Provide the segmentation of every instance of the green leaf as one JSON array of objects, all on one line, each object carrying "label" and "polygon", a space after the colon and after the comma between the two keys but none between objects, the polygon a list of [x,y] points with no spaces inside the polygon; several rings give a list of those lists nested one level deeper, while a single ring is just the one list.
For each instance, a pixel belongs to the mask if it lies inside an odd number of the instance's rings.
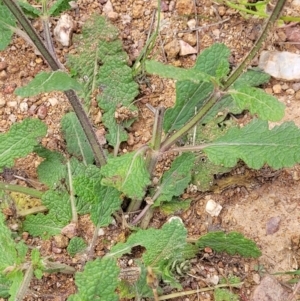
[{"label": "green leaf", "polygon": [[254,69],[249,69],[245,72],[234,82],[233,87],[234,89],[238,89],[240,87],[247,86],[256,87],[269,82],[270,78],[270,75],[262,71],[263,70],[252,68]]},{"label": "green leaf", "polygon": [[94,163],[94,157],[93,152],[88,141],[80,123],[75,113],[71,112],[63,116],[61,123],[62,131],[66,140],[67,144],[67,149],[70,154],[78,157],[82,159],[85,165]]},{"label": "green leaf", "polygon": [[57,16],[62,12],[70,9],[71,8],[69,2],[71,1],[67,0],[56,0],[52,6],[50,8],[48,12],[48,15],[51,16]]},{"label": "green leaf", "polygon": [[145,161],[143,157],[143,153],[139,152],[133,152],[114,158],[109,158],[106,165],[101,168],[101,173],[104,177],[100,183],[105,186],[110,186],[115,188],[123,193],[130,198],[137,199],[142,199],[145,193],[146,187],[151,183],[150,178],[149,172],[147,171]]},{"label": "green leaf", "polygon": [[9,290],[12,284],[12,281],[8,279],[4,275],[0,273],[0,297],[3,298],[8,298],[9,296]]},{"label": "green leaf", "polygon": [[256,119],[241,129],[235,128],[230,129],[224,136],[217,139],[213,143],[208,143],[204,150],[210,160],[216,164],[222,164],[226,167],[234,167],[239,159],[243,160],[250,168],[259,169],[266,163],[273,168],[278,169],[284,167],[291,167],[300,161],[300,131],[293,122],[286,122],[269,130],[268,126],[268,122]]},{"label": "green leaf", "polygon": [[65,192],[54,191],[52,190],[48,190],[43,194],[42,198],[42,202],[50,211],[50,213],[54,213],[56,217],[56,219],[60,221],[62,224],[62,222],[67,224],[71,219],[71,215],[70,198],[69,194]]},{"label": "green leaf", "polygon": [[229,48],[223,44],[215,43],[210,47],[201,52],[197,59],[194,69],[199,70],[219,79],[224,78],[229,72],[229,64],[228,59],[229,61],[230,52]]},{"label": "green leaf", "polygon": [[39,213],[36,215],[32,215],[26,216],[26,220],[24,221],[23,226],[24,231],[28,231],[32,236],[39,236],[43,238],[43,239],[47,239],[52,236],[61,233],[62,228],[66,226],[69,223],[64,221],[58,220],[55,213],[53,210],[53,212],[46,215]]},{"label": "green leaf", "polygon": [[80,90],[81,86],[76,80],[72,78],[65,72],[58,70],[59,71],[45,72],[41,72],[30,82],[24,87],[17,88],[15,91],[16,94],[23,97],[27,97],[37,95],[41,93],[49,92],[54,91],[66,91],[72,89],[76,90]]},{"label": "green leaf", "polygon": [[239,254],[244,257],[249,257],[256,258],[261,256],[261,252],[254,242],[244,237],[241,233],[235,232],[231,232],[227,234],[223,232],[210,232],[199,239],[196,244],[199,248],[203,249],[206,247],[211,247],[214,251],[219,252],[225,252],[231,255]]},{"label": "green leaf", "polygon": [[51,151],[41,146],[38,146],[33,150],[41,157],[46,159],[42,162],[41,162],[37,169],[38,177],[41,182],[45,184],[50,188],[54,188],[58,186],[61,179],[65,178],[67,173],[66,169],[65,160],[64,156],[60,153]]},{"label": "green leaf", "polygon": [[86,264],[83,272],[77,272],[75,276],[75,282],[78,288],[78,292],[76,295],[72,295],[66,300],[71,301],[93,301],[97,300],[106,301],[117,301],[118,297],[115,291],[119,282],[118,277],[120,270],[115,259],[111,258],[97,258],[96,260],[90,261]]},{"label": "green leaf", "polygon": [[108,129],[108,133],[106,137],[110,145],[117,146],[123,141],[127,141],[127,134],[124,128],[129,126],[134,120],[130,117],[122,122],[117,123],[115,116],[116,110],[120,108],[128,109],[128,111],[137,111],[136,107],[131,103],[138,94],[138,85],[134,82],[131,69],[127,65],[127,54],[123,49],[122,43],[119,39],[119,34],[117,29],[103,17],[97,16],[93,16],[83,27],[82,34],[73,42],[76,46],[76,55],[69,56],[68,61],[68,65],[76,72],[76,76],[83,84],[84,90],[82,95],[86,102],[90,101],[91,93],[97,91],[98,95],[97,100],[99,105],[104,111],[102,118],[103,122]]},{"label": "green leaf", "polygon": [[171,66],[173,65],[166,65],[162,63],[152,60],[150,60],[145,62],[145,68],[148,73],[157,75],[164,78],[171,78],[175,80],[184,81],[190,81],[194,83],[207,82],[211,81],[211,76],[205,73],[198,70],[192,69],[194,68],[188,69],[187,69]]},{"label": "green leaf", "polygon": [[78,253],[82,252],[83,251],[87,248],[87,245],[83,238],[79,237],[72,237],[68,245],[67,250],[68,254],[73,257],[74,256]]},{"label": "green leaf", "polygon": [[13,33],[13,28],[16,27],[16,19],[7,7],[8,6],[4,5],[2,1],[0,0],[0,51],[4,50],[9,44],[11,40]]},{"label": "green leaf", "polygon": [[189,81],[180,81],[176,83],[176,102],[174,107],[167,109],[164,118],[163,128],[166,133],[182,128],[186,122],[194,116],[196,111],[203,105],[205,101],[210,95],[213,91],[213,83],[206,83],[202,82],[197,84]]},{"label": "green leaf", "polygon": [[144,253],[142,257],[144,265],[153,267],[160,267],[168,262],[171,262],[177,259],[181,259],[182,255],[181,253],[184,249],[187,243],[186,242],[187,231],[179,218],[173,218],[159,229],[150,228],[146,230],[139,230],[135,233],[131,234],[125,243],[119,243],[111,248],[111,252],[105,256],[108,257],[116,257],[118,258],[124,254],[130,253],[132,248],[136,246],[141,246],[145,247],[147,251]]},{"label": "green leaf", "polygon": [[185,200],[179,200],[175,198],[170,201],[171,202],[163,203],[160,207],[160,211],[167,215],[173,214],[177,212],[185,211],[190,208],[191,201],[192,201],[191,199]]},{"label": "green leaf", "polygon": [[98,201],[93,204],[92,203],[91,214],[91,219],[96,226],[101,227],[108,226],[112,221],[112,217],[111,215],[120,209],[122,201],[122,199],[119,191],[112,187],[108,187],[100,186],[98,198]]},{"label": "green leaf", "polygon": [[100,170],[94,166],[90,166],[86,169],[85,173],[75,177],[73,183],[76,194],[87,202],[91,203],[91,219],[96,226],[103,227],[109,225],[112,221],[111,215],[115,212],[120,209],[122,201],[119,191],[112,187],[101,186],[101,181]]},{"label": "green leaf", "polygon": [[227,289],[223,289],[217,288],[214,291],[214,300],[217,301],[238,301],[240,300],[238,295],[233,293]]},{"label": "green leaf", "polygon": [[4,134],[0,134],[0,173],[4,167],[11,167],[14,163],[14,159],[25,156],[32,152],[34,147],[38,143],[37,139],[45,135],[47,131],[46,125],[38,119],[26,119],[20,123],[13,124],[8,132]]},{"label": "green leaf", "polygon": [[26,1],[18,1],[18,5],[22,8],[23,12],[28,16],[33,18],[37,18],[41,16],[41,11],[37,9],[30,4]]},{"label": "green leaf", "polygon": [[285,105],[272,96],[263,91],[263,90],[252,87],[243,86],[238,88],[237,90],[230,90],[229,92],[240,109],[247,109],[253,114],[257,114],[260,118],[264,120],[277,121],[281,120],[283,118],[284,114]]},{"label": "green leaf", "polygon": [[158,185],[153,198],[155,206],[160,206],[161,202],[168,202],[172,200],[173,196],[178,196],[182,194],[187,186],[191,180],[191,171],[194,164],[195,159],[195,155],[192,153],[184,153],[178,157],[173,161],[170,169],[166,172],[164,174],[159,185]]},{"label": "green leaf", "polygon": [[19,289],[21,288],[24,278],[23,272],[20,270],[14,270],[11,274],[7,276],[9,280],[12,280],[12,285],[10,286],[9,293],[10,297],[9,297],[8,301],[15,301],[19,299]]}]

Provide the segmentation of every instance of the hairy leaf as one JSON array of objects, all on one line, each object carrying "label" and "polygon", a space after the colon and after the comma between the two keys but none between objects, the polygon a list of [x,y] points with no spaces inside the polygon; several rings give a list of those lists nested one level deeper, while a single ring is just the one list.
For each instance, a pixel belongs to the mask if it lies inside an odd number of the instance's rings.
[{"label": "hairy leaf", "polygon": [[70,241],[67,248],[67,252],[72,256],[74,256],[78,253],[82,252],[83,251],[87,248],[87,244],[86,243],[83,239],[84,238],[78,237],[73,237]]},{"label": "hairy leaf", "polygon": [[32,215],[26,216],[26,220],[24,221],[23,226],[24,231],[28,231],[32,236],[39,236],[43,238],[43,239],[47,239],[53,235],[60,234],[63,227],[65,227],[68,223],[69,222],[59,220],[56,216],[55,211],[51,211],[53,212],[46,215],[39,213],[36,215]]},{"label": "hairy leaf", "polygon": [[13,29],[16,25],[16,19],[7,7],[8,6],[4,5],[2,1],[0,0],[0,51],[4,50],[9,44],[11,40],[13,33]]},{"label": "hairy leaf", "polygon": [[18,88],[15,91],[16,94],[23,97],[27,97],[37,95],[41,93],[55,91],[53,90],[62,91],[66,91],[72,89],[76,90],[80,90],[81,86],[76,80],[72,78],[65,72],[58,70],[59,71],[45,72],[41,72],[30,82],[26,86]]},{"label": "hairy leaf", "polygon": [[224,136],[217,139],[213,142],[206,145],[204,151],[208,156],[209,159],[216,164],[222,164],[226,167],[234,167],[239,159],[243,160],[249,167],[257,169],[261,168],[266,163],[270,166],[276,169],[284,167],[291,167],[296,163],[300,162],[300,131],[293,122],[286,122],[269,130],[267,121],[263,121],[256,119],[241,129],[235,128],[230,129]]},{"label": "hairy leaf", "polygon": [[152,60],[150,60],[145,62],[145,67],[147,72],[151,74],[159,75],[161,77],[166,78],[170,78],[181,81],[187,81],[187,80],[195,83],[199,83],[203,81],[205,82],[209,82],[211,80],[211,76],[205,73],[198,70],[194,70],[193,68],[189,69],[187,69],[171,66],[173,65],[166,65],[162,63]]},{"label": "hairy leaf", "polygon": [[50,188],[54,188],[58,186],[60,180],[65,178],[67,172],[66,170],[65,159],[63,155],[57,152],[54,152],[40,146],[36,146],[33,150],[41,157],[46,159],[42,162],[41,162],[37,169],[39,181],[45,184]]},{"label": "hairy leaf", "polygon": [[21,270],[19,270],[21,264],[25,261],[25,257],[28,249],[22,242],[17,244],[14,240],[11,235],[11,231],[7,227],[5,223],[5,218],[0,210],[0,242],[1,246],[0,261],[0,274],[2,275],[0,278],[0,292],[1,296],[6,295],[10,295],[8,300],[12,301],[16,300],[16,296],[23,279],[23,274]]},{"label": "hairy leaf", "polygon": [[225,252],[231,255],[239,254],[244,257],[251,257],[255,258],[260,257],[261,253],[259,249],[254,242],[244,237],[241,233],[235,232],[231,232],[227,234],[223,232],[211,232],[199,238],[196,244],[199,248],[203,249],[206,247],[211,247],[214,251],[219,252]]},{"label": "hairy leaf", "polygon": [[167,215],[174,214],[175,212],[179,212],[188,210],[190,207],[191,201],[192,201],[191,199],[179,200],[177,198],[173,198],[170,202],[164,203],[160,206],[160,211]]},{"label": "hairy leaf", "polygon": [[245,72],[234,82],[233,87],[234,89],[238,89],[240,87],[247,86],[256,87],[263,84],[268,83],[270,79],[270,75],[262,71],[263,70],[252,68],[254,69],[249,69]]},{"label": "hairy leaf", "polygon": [[91,166],[86,169],[85,174],[82,174],[74,178],[74,182],[73,183],[76,194],[87,202],[91,203],[91,219],[95,225],[100,227],[107,226],[113,221],[111,215],[118,210],[119,210],[122,202],[119,191],[112,187],[101,186],[101,181],[100,170],[94,166]]},{"label": "hairy leaf", "polygon": [[6,275],[0,274],[0,297],[3,298],[8,298],[9,296],[9,290],[12,284],[12,281],[8,279],[6,279],[8,278],[4,276]]},{"label": "hairy leaf", "polygon": [[125,243],[119,243],[112,248],[110,253],[105,256],[108,257],[116,257],[118,258],[124,254],[130,253],[132,248],[139,245],[144,247],[148,250],[142,255],[143,263],[147,266],[156,267],[160,267],[166,264],[166,262],[171,262],[182,257],[181,253],[187,245],[186,240],[187,231],[179,218],[174,218],[168,222],[160,229],[150,228],[146,230],[139,230],[135,233],[131,234]]},{"label": "hairy leaf", "polygon": [[76,77],[83,83],[84,89],[83,96],[86,102],[90,102],[90,94],[97,92],[98,95],[97,100],[99,105],[104,112],[102,121],[108,129],[107,139],[110,145],[117,146],[123,141],[127,141],[127,134],[123,127],[129,126],[133,119],[129,113],[128,119],[116,121],[115,114],[117,108],[126,108],[129,112],[136,111],[136,107],[131,103],[138,94],[138,85],[134,82],[131,69],[127,65],[127,53],[122,49],[122,44],[118,37],[118,30],[103,17],[98,16],[94,16],[83,27],[82,34],[74,42],[76,46],[77,54],[69,57],[68,62],[69,66],[77,73]]},{"label": "hairy leaf", "polygon": [[18,1],[19,6],[21,7],[24,13],[28,16],[33,18],[37,18],[41,16],[41,11],[37,9],[27,2],[22,0],[23,1]]},{"label": "hairy leaf", "polygon": [[56,219],[67,224],[70,221],[71,217],[70,197],[68,193],[64,192],[60,192],[51,190],[47,190],[43,195],[42,198],[42,202],[50,211],[55,213]]},{"label": "hairy leaf", "polygon": [[213,84],[209,82],[208,83],[202,82],[198,84],[188,81],[180,81],[176,83],[176,103],[174,107],[167,109],[165,114],[163,128],[165,132],[171,132],[179,129],[190,119],[194,116],[198,109],[202,106],[205,101],[213,91]]},{"label": "hairy leaf", "polygon": [[158,185],[153,198],[155,201],[154,205],[159,206],[163,202],[168,202],[172,200],[173,196],[178,196],[183,193],[187,186],[191,180],[191,174],[190,172],[194,164],[195,159],[195,155],[192,153],[184,153],[173,161],[170,169],[166,172],[164,174],[159,185]]},{"label": "hairy leaf", "polygon": [[262,90],[252,87],[245,86],[237,88],[239,89],[235,90],[230,90],[229,92],[238,106],[242,109],[248,109],[252,114],[256,114],[263,120],[278,121],[282,119],[284,115],[284,111],[285,105],[279,101],[273,96],[268,94]]},{"label": "hairy leaf", "polygon": [[97,258],[96,260],[90,261],[86,264],[83,272],[77,272],[75,276],[75,282],[78,288],[78,292],[76,295],[72,295],[66,300],[71,301],[83,300],[86,301],[93,301],[97,300],[106,301],[117,301],[118,297],[115,291],[117,287],[118,283],[118,276],[121,269],[117,266],[117,262],[112,258]]},{"label": "hairy leaf", "polygon": [[91,219],[95,225],[99,226],[100,227],[108,226],[112,221],[112,214],[119,210],[121,206],[122,200],[121,196],[119,191],[112,187],[108,187],[100,186],[98,201],[92,204],[91,213]]},{"label": "hairy leaf", "polygon": [[57,16],[62,12],[70,9],[71,7],[69,3],[71,1],[67,0],[58,0],[54,2],[54,3],[50,8],[48,12],[48,15],[51,16]]},{"label": "hairy leaf", "polygon": [[70,154],[75,156],[80,157],[85,165],[93,163],[94,159],[93,151],[92,150],[84,132],[80,123],[75,113],[71,112],[63,116],[61,123],[62,131],[65,137],[67,144],[67,149]]},{"label": "hairy leaf", "polygon": [[216,288],[214,291],[214,300],[217,301],[238,301],[240,300],[238,295],[235,294],[229,290],[225,289]]},{"label": "hairy leaf", "polygon": [[[171,132],[179,129],[201,109],[207,99],[212,93],[214,90],[214,86],[212,82],[198,81],[196,84],[194,80],[178,81],[176,84],[176,102],[174,107],[166,110],[163,127],[165,132]],[[209,48],[204,50],[198,57],[194,67],[187,71],[191,70],[196,73],[199,72],[203,72],[212,77],[216,77],[217,79],[221,79],[226,76],[229,70],[229,65],[228,60],[230,52],[228,48],[225,45],[216,43]],[[218,108],[216,108],[210,113],[212,117],[206,117],[207,121],[215,117],[220,110],[219,107],[223,108],[223,104],[217,104]]]},{"label": "hairy leaf", "polygon": [[219,79],[223,78],[228,75],[229,69],[229,64],[228,60],[230,55],[230,51],[228,47],[223,44],[215,43],[210,47],[201,52],[197,59],[194,69],[199,70]]},{"label": "hairy leaf", "polygon": [[123,193],[127,196],[134,199],[142,199],[145,193],[146,188],[150,183],[150,177],[149,173],[146,168],[145,161],[143,157],[143,153],[137,152],[133,152],[114,158],[109,158],[106,165],[101,168],[101,173],[104,177],[100,183],[105,186],[110,186],[115,188]]},{"label": "hairy leaf", "polygon": [[33,151],[34,146],[38,143],[37,139],[45,135],[47,130],[44,123],[37,119],[26,119],[20,123],[13,124],[8,132],[4,134],[0,134],[0,171],[2,171],[4,167],[11,167],[14,163],[14,159],[25,156]]}]

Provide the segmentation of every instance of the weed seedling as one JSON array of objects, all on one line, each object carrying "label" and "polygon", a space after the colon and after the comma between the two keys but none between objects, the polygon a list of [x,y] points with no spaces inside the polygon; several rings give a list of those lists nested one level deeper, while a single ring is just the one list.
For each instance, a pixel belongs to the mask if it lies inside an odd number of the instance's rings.
[{"label": "weed seedling", "polygon": [[[12,0],[3,0],[19,21],[53,70],[38,74],[27,86],[16,89],[15,94],[26,97],[53,90],[64,91],[75,111],[65,114],[61,121],[61,128],[67,145],[67,154],[50,151],[39,144],[38,139],[47,133],[46,125],[38,119],[26,119],[22,122],[14,124],[7,133],[0,135],[0,169],[13,166],[14,160],[33,152],[45,160],[37,168],[39,181],[49,188],[45,191],[36,193],[49,212],[27,215],[21,227],[31,235],[47,239],[54,235],[61,234],[71,238],[68,248],[69,256],[83,255],[84,270],[75,274],[77,293],[69,296],[68,301],[89,300],[118,300],[120,296],[131,298],[151,298],[163,300],[201,291],[184,292],[158,297],[161,293],[159,286],[161,280],[173,287],[182,289],[175,274],[176,264],[186,262],[207,246],[216,251],[248,257],[257,257],[261,254],[255,243],[236,232],[212,232],[192,242],[187,241],[187,230],[179,217],[173,217],[159,229],[148,228],[153,210],[167,205],[170,212],[187,206],[180,198],[196,173],[200,173],[203,157],[221,168],[232,168],[242,159],[250,168],[259,169],[265,164],[277,169],[300,162],[300,130],[290,121],[269,130],[268,121],[279,121],[284,115],[284,105],[257,87],[269,81],[269,76],[259,70],[246,68],[261,46],[270,28],[278,18],[285,1],[279,0],[260,37],[252,50],[241,65],[229,75],[229,49],[223,44],[214,44],[199,55],[194,67],[188,70],[164,65],[155,61],[145,61],[146,73],[176,79],[176,102],[173,108],[154,108],[154,122],[151,142],[132,152],[119,155],[120,144],[128,139],[127,130],[137,118],[137,109],[132,102],[138,94],[138,86],[135,82],[132,70],[127,65],[127,55],[123,50],[116,28],[100,16],[93,16],[84,26],[81,34],[74,40],[77,52],[68,58],[68,66],[73,72],[73,78],[61,69],[49,48],[45,46],[18,6]],[[45,268],[44,261],[32,250],[26,274],[22,270],[28,250],[23,243],[15,243],[4,221],[5,216],[1,215],[0,242],[7,246],[0,257],[1,282],[6,289],[0,296],[14,300],[20,299],[26,292],[29,282],[27,274],[41,277]],[[130,203],[127,209],[128,215],[135,217],[122,221],[133,231],[126,241],[115,244],[106,255],[100,258],[94,258],[94,248],[98,238],[98,230],[112,223],[112,215],[118,216],[124,199]],[[104,111],[102,120],[107,131],[106,140],[113,152],[105,152],[97,139],[92,126],[77,94],[88,102],[95,94],[98,105]],[[119,280],[122,271],[118,265],[118,260],[137,246],[145,248],[141,258],[135,261],[135,270],[139,273],[132,283]],[[155,183],[153,177],[159,157],[170,151],[176,151],[178,155],[168,170]],[[88,214],[95,227],[94,235],[90,242],[78,236],[78,215]],[[225,120],[229,113],[238,114],[247,110],[255,117],[241,129],[232,121]],[[217,284],[216,289],[226,287],[240,287],[241,283]],[[216,290],[215,295],[235,297],[230,291]],[[2,183],[1,189],[15,191],[15,186]],[[195,133],[191,141],[185,137],[192,129]],[[184,139],[188,141],[185,146],[177,146],[177,142]],[[32,190],[23,187],[23,192],[35,195]],[[1,3],[0,15],[8,8]],[[182,265],[180,271],[182,276],[187,269]],[[138,215],[130,214],[138,209]],[[56,266],[52,271],[61,271]]]}]

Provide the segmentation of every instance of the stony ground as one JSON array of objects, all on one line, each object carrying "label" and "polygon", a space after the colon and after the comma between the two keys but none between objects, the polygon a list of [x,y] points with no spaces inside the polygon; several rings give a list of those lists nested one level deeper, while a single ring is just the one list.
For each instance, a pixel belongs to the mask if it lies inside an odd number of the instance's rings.
[{"label": "stony ground", "polygon": [[[219,255],[208,249],[192,262],[191,272],[180,280],[185,291],[213,285],[218,277],[233,275],[241,277],[244,283],[241,289],[235,290],[241,300],[287,300],[287,296],[295,292],[293,286],[286,284],[286,277],[277,277],[278,282],[264,276],[274,273],[298,269],[300,258],[299,214],[300,176],[300,167],[275,171],[266,167],[259,171],[252,171],[240,165],[237,169],[226,175],[219,175],[211,191],[206,193],[194,192],[187,192],[184,197],[192,197],[191,208],[180,215],[188,229],[189,237],[194,238],[213,230],[238,231],[257,243],[263,254],[258,260],[246,260],[238,256]],[[156,59],[175,66],[188,67],[193,66],[198,53],[215,42],[225,43],[231,50],[230,62],[234,68],[248,52],[256,39],[263,25],[263,19],[242,16],[236,11],[220,3],[207,0],[166,0],[162,2],[161,23],[161,31],[151,55]],[[0,132],[5,133],[12,124],[30,116],[38,117],[48,125],[48,133],[41,143],[53,150],[64,151],[65,145],[60,132],[59,122],[63,114],[71,108],[62,93],[53,93],[23,99],[13,94],[14,89],[25,84],[40,71],[48,69],[47,65],[23,39],[15,36],[8,48],[0,53]],[[106,15],[119,28],[124,47],[133,63],[145,45],[148,35],[154,29],[157,4],[155,0],[116,0],[109,2],[105,0],[79,0],[74,10],[68,12],[76,25],[74,34],[79,33],[82,25],[93,13]],[[139,111],[139,119],[132,127],[127,144],[122,145],[122,149],[133,150],[150,140],[153,116],[146,105],[171,107],[175,101],[174,81],[148,77],[146,82],[140,81],[140,94],[136,101]],[[66,300],[69,295],[75,291],[73,275],[49,274],[41,280],[33,280],[26,300]],[[273,80],[263,88],[269,93],[276,95],[286,106],[285,120],[292,120],[300,127],[299,107],[300,95],[300,82],[289,82]],[[39,246],[43,255],[74,266],[79,269],[81,264],[68,256],[60,237],[45,241],[22,234],[28,246]],[[287,37],[284,29],[275,28],[263,48],[300,52],[293,44],[287,43]],[[32,180],[36,180],[36,168],[41,161],[34,154],[17,161],[15,172]],[[120,240],[127,233],[117,223],[103,230],[103,239],[112,243]],[[205,206],[208,199],[212,199],[223,206],[220,216],[212,218],[205,211]],[[93,235],[93,226],[86,215],[80,218],[79,227],[87,240]],[[63,64],[67,54],[74,52],[74,46],[64,47],[55,41],[58,56]],[[208,291],[197,295],[181,297],[173,300],[213,300],[212,292]],[[96,106],[91,112],[96,129],[101,132],[101,112]],[[257,286],[265,291],[269,288],[271,299],[253,296],[253,292]],[[151,224],[159,228],[166,219],[161,213],[156,213]],[[100,240],[96,248],[96,254],[100,256],[104,254],[105,246]],[[285,14],[295,13],[295,8],[288,3]],[[42,33],[41,21],[37,20],[33,22],[36,29]],[[52,29],[59,19],[53,17],[52,21]],[[257,60],[253,60],[252,66],[257,65]],[[26,184],[20,180],[14,182]],[[296,294],[292,300],[298,300]],[[166,159],[165,166],[170,163]]]}]

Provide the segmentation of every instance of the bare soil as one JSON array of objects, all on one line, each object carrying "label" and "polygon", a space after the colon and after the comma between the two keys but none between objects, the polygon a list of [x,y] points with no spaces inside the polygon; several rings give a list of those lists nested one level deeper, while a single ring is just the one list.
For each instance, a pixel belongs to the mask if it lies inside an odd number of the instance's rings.
[{"label": "bare soil", "polygon": [[[185,212],[178,213],[187,227],[190,238],[196,238],[212,230],[238,231],[256,242],[262,252],[262,256],[256,260],[216,253],[208,248],[193,261],[190,273],[180,279],[184,291],[211,286],[213,276],[226,277],[233,275],[240,277],[244,283],[241,289],[234,290],[243,301],[250,300],[254,290],[261,282],[263,275],[299,269],[300,255],[300,239],[299,224],[300,166],[275,171],[266,167],[259,171],[248,170],[244,165],[225,175],[216,175],[215,185],[206,193],[187,191],[183,198],[192,198],[191,207]],[[196,54],[182,56],[165,46],[172,41],[180,39],[187,42],[198,52],[217,42],[226,44],[231,50],[230,62],[233,68],[238,64],[251,48],[263,25],[264,20],[253,17],[246,18],[236,11],[216,2],[208,0],[164,0],[162,4],[161,20],[163,27],[152,53],[153,58],[175,66],[192,67],[196,59]],[[18,122],[28,117],[40,118],[48,125],[48,134],[41,143],[52,150],[65,151],[65,144],[60,131],[60,120],[64,113],[71,108],[62,93],[51,93],[23,99],[14,95],[12,91],[28,82],[41,70],[49,70],[47,63],[23,40],[16,35],[8,48],[0,53],[0,100],[0,132],[5,133],[13,123]],[[113,18],[112,22],[119,28],[122,41],[132,63],[145,45],[149,31],[153,30],[152,19],[157,7],[156,0],[112,0],[113,14],[107,14]],[[153,122],[153,115],[146,105],[170,107],[175,103],[174,81],[152,77],[145,77],[140,83],[140,94],[136,100],[139,111],[139,117],[132,127],[128,142],[123,144],[120,151],[124,152],[136,149],[150,140]],[[33,279],[26,300],[66,300],[68,296],[76,291],[73,275],[58,274],[46,274],[41,280]],[[275,94],[286,106],[286,115],[284,120],[292,120],[300,127],[299,96],[300,83],[273,80],[263,88],[269,93]],[[82,269],[81,259],[69,257],[64,246],[59,246],[59,238],[43,241],[23,233],[22,236],[29,246],[38,246],[43,256],[49,256],[54,260],[74,266],[78,270]],[[75,33],[80,33],[82,25],[93,13],[102,14],[106,1],[78,0],[78,9],[67,12],[78,25]],[[95,252],[95,256],[103,256],[113,243],[124,240],[129,232],[118,222],[102,230],[104,235],[100,237]],[[30,180],[37,181],[36,168],[41,160],[35,155],[30,155],[24,159],[17,160],[13,173],[17,173]],[[285,29],[274,28],[263,48],[300,52],[293,44],[285,44]],[[92,238],[94,227],[87,216],[81,216],[79,223],[80,234],[88,241]],[[205,206],[208,199],[212,199],[223,206],[220,216],[213,218],[206,213]],[[176,298],[173,300],[214,300],[212,290],[204,293]],[[63,64],[67,55],[74,50],[75,44],[65,48],[56,43],[57,54]],[[287,283],[288,276],[277,276],[285,293],[291,294],[295,288]],[[90,113],[97,129],[101,129],[100,110],[96,105]],[[159,227],[168,219],[161,213],[156,212],[150,226]],[[165,158],[159,167],[158,173],[169,166],[172,158]],[[13,178],[7,178],[3,175],[4,180],[25,185],[29,183]],[[190,30],[187,23],[194,18],[198,30]],[[39,20],[34,20],[34,26],[42,33],[42,28]],[[52,18],[52,29],[56,23],[58,18]],[[292,12],[289,3],[285,13]],[[16,221],[11,219],[7,221],[12,226]],[[274,296],[269,299],[255,299],[258,300],[277,300]],[[295,294],[294,300],[300,300]],[[253,66],[258,63],[254,59]]]}]

